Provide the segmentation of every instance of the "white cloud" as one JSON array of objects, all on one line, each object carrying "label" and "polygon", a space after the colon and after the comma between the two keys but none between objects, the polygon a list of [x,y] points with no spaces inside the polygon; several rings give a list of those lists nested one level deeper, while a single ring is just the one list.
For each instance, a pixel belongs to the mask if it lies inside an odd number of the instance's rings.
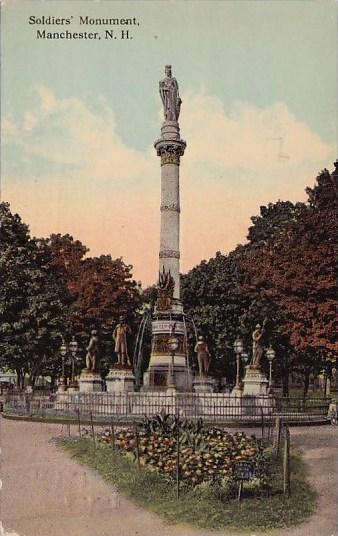
[{"label": "white cloud", "polygon": [[[50,89],[39,86],[36,90],[39,105],[27,111],[20,124],[6,117],[2,130],[8,145],[17,145],[18,161],[28,160],[31,165],[10,171],[4,178],[3,195],[31,226],[32,232],[37,235],[46,235],[52,232],[70,232],[89,246],[92,254],[109,253],[123,257],[135,266],[135,277],[150,283],[157,275],[157,251],[159,240],[160,166],[150,139],[148,148],[144,153],[127,145],[119,135],[114,112],[102,97],[92,108],[78,98],[57,99]],[[188,144],[181,168],[182,200],[182,268],[186,270],[202,259],[212,256],[216,250],[227,251],[245,239],[250,216],[259,212],[259,205],[279,199],[304,199],[304,186],[313,184],[316,173],[333,162],[335,149],[293,116],[283,102],[266,108],[258,108],[246,103],[235,103],[230,112],[225,111],[219,98],[202,94],[187,94],[182,97],[181,131]]]}]

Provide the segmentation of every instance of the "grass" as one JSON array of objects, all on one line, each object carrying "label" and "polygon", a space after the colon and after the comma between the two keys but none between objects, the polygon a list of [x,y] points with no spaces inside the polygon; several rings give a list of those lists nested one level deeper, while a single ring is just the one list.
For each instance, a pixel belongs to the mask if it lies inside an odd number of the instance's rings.
[{"label": "grass", "polygon": [[291,458],[291,495],[288,499],[282,495],[282,474],[280,460],[271,459],[268,470],[272,486],[267,496],[257,496],[244,490],[243,501],[232,500],[222,501],[216,493],[201,497],[191,491],[183,490],[177,500],[175,485],[167,482],[159,475],[143,467],[139,470],[136,463],[129,457],[113,449],[111,445],[96,443],[96,449],[91,439],[79,438],[68,438],[61,441],[61,445],[73,457],[81,463],[93,468],[98,474],[139,505],[149,509],[163,517],[168,523],[186,523],[205,529],[234,529],[242,531],[267,530],[288,527],[301,523],[313,513],[317,495],[307,482],[307,468],[297,452],[293,452]]}]

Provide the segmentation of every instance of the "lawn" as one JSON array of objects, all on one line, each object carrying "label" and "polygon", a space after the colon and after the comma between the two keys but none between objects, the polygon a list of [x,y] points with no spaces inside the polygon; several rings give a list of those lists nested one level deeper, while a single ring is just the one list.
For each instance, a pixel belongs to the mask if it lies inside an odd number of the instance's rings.
[{"label": "lawn", "polygon": [[61,441],[62,447],[73,457],[81,463],[93,468],[102,478],[115,485],[119,491],[129,497],[136,503],[157,513],[169,523],[185,522],[204,529],[235,529],[240,531],[265,530],[292,526],[301,523],[313,512],[317,495],[307,482],[307,469],[299,454],[293,451],[291,455],[291,497],[284,497],[282,491],[283,485],[281,461],[272,452],[267,459],[266,469],[270,486],[263,492],[257,493],[249,484],[244,486],[242,502],[238,502],[235,496],[226,495],[223,489],[217,484],[204,483],[193,488],[183,485],[178,499],[176,495],[176,486],[172,481],[164,479],[162,475],[146,466],[139,467],[130,453],[122,453],[110,444],[94,441],[90,438],[66,438]]}]

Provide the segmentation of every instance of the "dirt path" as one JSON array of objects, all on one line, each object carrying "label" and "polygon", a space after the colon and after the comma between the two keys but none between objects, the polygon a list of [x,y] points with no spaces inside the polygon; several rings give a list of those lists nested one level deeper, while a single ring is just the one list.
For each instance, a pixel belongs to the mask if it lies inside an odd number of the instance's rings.
[{"label": "dirt path", "polygon": [[338,454],[337,427],[329,426],[291,428],[291,443],[302,451],[303,456],[310,469],[310,481],[319,493],[319,497],[316,512],[308,522],[292,530],[282,530],[278,532],[278,536],[338,536]]},{"label": "dirt path", "polygon": [[[48,425],[10,421],[1,419],[1,437],[2,457],[1,470],[3,485],[1,493],[1,520],[6,530],[0,529],[0,536],[5,536],[15,531],[20,536],[210,536],[216,533],[181,526],[168,526],[156,516],[136,506],[119,494],[90,470],[78,464],[52,443],[51,438],[61,435],[65,432],[60,425]],[[292,430],[292,442],[304,448],[305,457],[311,467],[312,477],[320,495],[318,513],[307,523],[297,529],[274,532],[280,536],[336,536],[336,512],[338,481],[337,476],[337,452],[334,447],[336,431],[332,426],[316,428],[296,428]]]}]

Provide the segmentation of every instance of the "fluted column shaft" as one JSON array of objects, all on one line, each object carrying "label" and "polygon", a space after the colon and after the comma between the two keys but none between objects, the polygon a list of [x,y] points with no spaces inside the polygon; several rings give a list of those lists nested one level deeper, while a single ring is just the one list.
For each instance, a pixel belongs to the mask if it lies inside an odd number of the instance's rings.
[{"label": "fluted column shaft", "polygon": [[165,121],[161,130],[162,136],[155,144],[158,156],[161,156],[161,231],[160,238],[159,269],[161,273],[164,270],[171,273],[175,283],[174,294],[174,298],[180,299],[180,205],[179,180],[179,174],[180,158],[184,153],[186,145],[184,141],[180,139],[179,124],[175,121]]}]

